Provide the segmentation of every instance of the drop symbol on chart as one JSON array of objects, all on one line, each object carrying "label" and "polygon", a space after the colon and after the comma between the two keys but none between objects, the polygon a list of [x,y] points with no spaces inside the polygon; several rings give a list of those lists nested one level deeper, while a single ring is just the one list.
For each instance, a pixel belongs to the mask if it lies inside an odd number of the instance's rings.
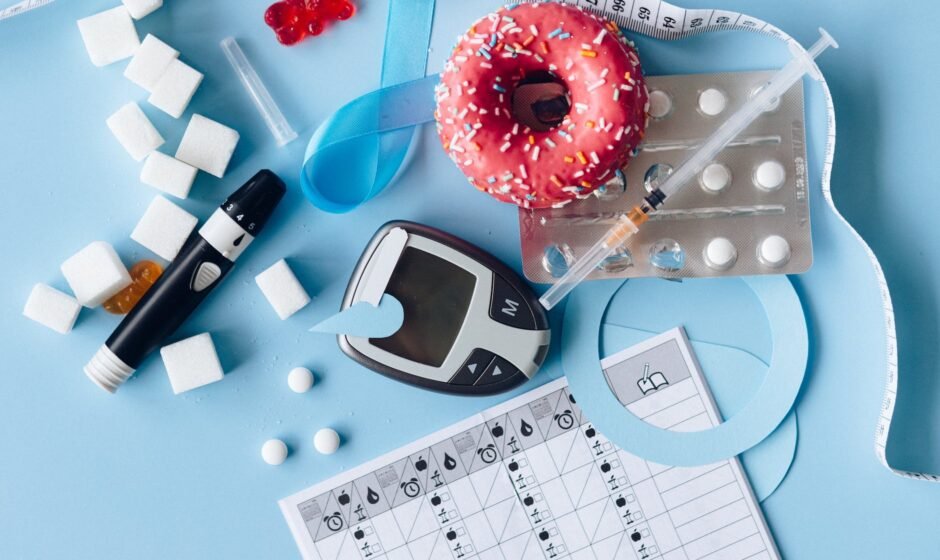
[{"label": "drop symbol on chart", "polygon": [[456,468],[457,464],[456,462],[449,454],[445,453],[444,456],[444,463],[443,461],[444,467],[448,470],[452,470]]},{"label": "drop symbol on chart", "polygon": [[367,487],[367,500],[370,504],[374,505],[378,503],[381,497],[373,490],[369,487]]},{"label": "drop symbol on chart", "polygon": [[521,420],[520,426],[520,430],[522,435],[527,437],[533,435],[533,430],[532,426],[528,424],[525,420]]}]

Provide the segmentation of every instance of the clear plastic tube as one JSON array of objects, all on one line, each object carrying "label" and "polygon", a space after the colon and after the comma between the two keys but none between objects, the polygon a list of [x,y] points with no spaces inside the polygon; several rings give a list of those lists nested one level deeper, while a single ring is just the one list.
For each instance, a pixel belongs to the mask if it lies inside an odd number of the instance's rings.
[{"label": "clear plastic tube", "polygon": [[[829,47],[838,47],[837,43],[824,29],[820,28],[821,38],[806,52],[792,47],[793,59],[772,77],[770,81],[753,97],[728,118],[705,142],[658,187],[660,199],[664,200],[673,195],[692,181],[703,168],[714,160],[717,155],[771,105],[773,101],[782,95],[807,73],[817,79],[821,76],[813,60]],[[539,300],[546,309],[551,309],[566,297],[574,287],[582,281],[605,259],[618,247],[632,237],[646,220],[646,215],[655,209],[651,206],[644,206],[624,215],[604,236],[571,266],[566,274],[557,280]]]},{"label": "clear plastic tube", "polygon": [[226,37],[220,44],[229,62],[232,66],[275,139],[279,147],[286,145],[298,136],[287,121],[283,114],[256,72],[233,37]]}]

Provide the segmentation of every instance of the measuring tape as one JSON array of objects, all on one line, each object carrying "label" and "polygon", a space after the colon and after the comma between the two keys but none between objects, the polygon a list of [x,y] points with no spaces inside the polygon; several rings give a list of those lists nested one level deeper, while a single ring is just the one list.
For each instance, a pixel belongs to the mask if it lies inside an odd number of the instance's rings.
[{"label": "measuring tape", "polygon": [[54,0],[24,0],[1,10],[0,11],[0,21],[19,15],[21,15],[34,9],[39,8],[54,2]]},{"label": "measuring tape", "polygon": [[[760,19],[732,11],[705,9],[687,10],[659,0],[560,0],[606,17],[627,30],[664,40],[676,40],[708,32],[734,30],[750,31],[774,37],[804,52],[802,45],[777,27]],[[836,208],[831,193],[830,181],[834,158],[836,135],[834,105],[828,85],[823,77],[819,82],[824,92],[827,115],[827,137],[821,182],[823,195],[829,207],[865,250],[878,281],[882,301],[887,342],[887,371],[885,392],[875,436],[875,454],[883,465],[897,475],[908,478],[940,482],[940,476],[896,469],[889,465],[886,454],[886,446],[894,413],[898,381],[898,358],[894,312],[888,285],[882,268],[873,251]],[[521,0],[530,4],[539,0]]]}]

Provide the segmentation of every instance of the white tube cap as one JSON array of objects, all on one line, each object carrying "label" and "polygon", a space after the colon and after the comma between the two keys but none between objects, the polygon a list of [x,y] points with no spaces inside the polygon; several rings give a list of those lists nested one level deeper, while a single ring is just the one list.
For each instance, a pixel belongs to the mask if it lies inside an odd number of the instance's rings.
[{"label": "white tube cap", "polygon": [[114,393],[133,373],[134,369],[127,365],[114,354],[106,345],[102,345],[96,353],[83,369],[86,375],[97,385],[110,393]]}]

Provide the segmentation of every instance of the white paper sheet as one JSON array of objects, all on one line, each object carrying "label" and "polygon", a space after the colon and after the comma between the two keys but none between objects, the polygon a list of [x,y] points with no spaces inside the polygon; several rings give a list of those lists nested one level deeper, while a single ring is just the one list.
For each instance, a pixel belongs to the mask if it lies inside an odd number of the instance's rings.
[{"label": "white paper sheet", "polygon": [[[485,559],[566,558],[698,560],[779,559],[779,554],[739,462],[735,459],[702,467],[678,468],[651,463],[620,450],[595,430],[567,390],[567,381],[561,378],[284,499],[278,503],[305,559]],[[682,329],[675,329],[601,360],[611,388],[630,411],[657,426],[680,430],[706,429],[721,421]]]}]

